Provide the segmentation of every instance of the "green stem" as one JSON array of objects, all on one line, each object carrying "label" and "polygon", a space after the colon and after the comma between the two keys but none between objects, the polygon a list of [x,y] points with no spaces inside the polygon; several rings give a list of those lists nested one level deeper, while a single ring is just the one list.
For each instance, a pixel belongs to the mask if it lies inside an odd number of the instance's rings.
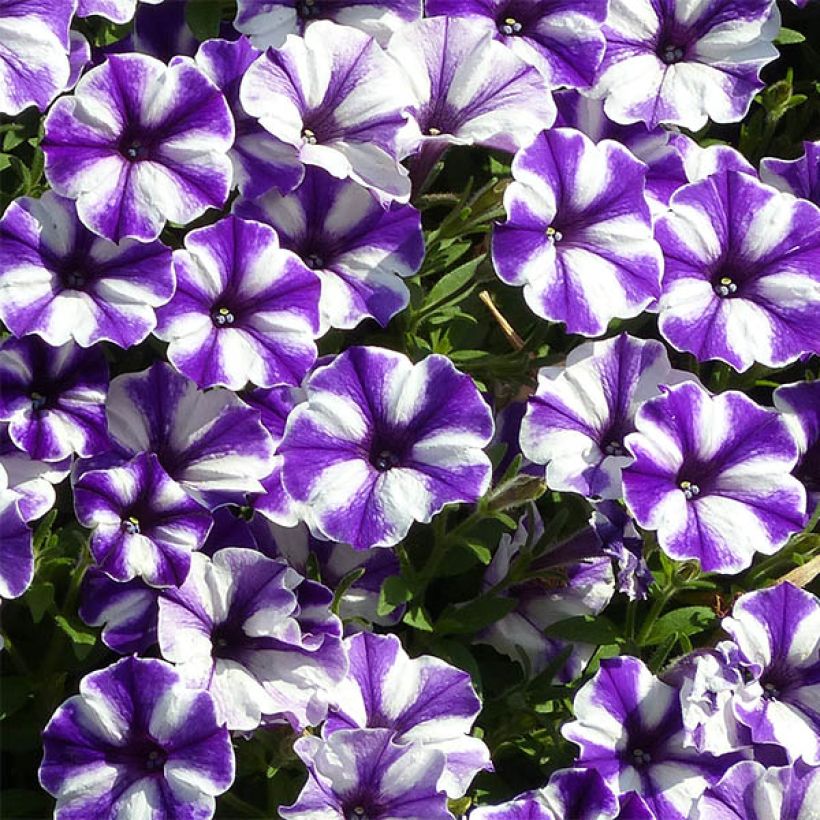
[{"label": "green stem", "polygon": [[31,672],[26,662],[14,644],[10,639],[7,634],[2,633],[3,651],[7,652],[10,659],[22,676],[30,676]]},{"label": "green stem", "polygon": [[643,646],[648,638],[654,625],[673,596],[678,588],[676,583],[672,582],[666,586],[654,600],[651,608],[647,617],[642,624],[641,629],[636,639],[639,646]]},{"label": "green stem", "polygon": [[269,816],[266,812],[248,803],[232,793],[228,792],[219,797],[219,802],[233,811],[238,812],[240,817],[268,818]]}]

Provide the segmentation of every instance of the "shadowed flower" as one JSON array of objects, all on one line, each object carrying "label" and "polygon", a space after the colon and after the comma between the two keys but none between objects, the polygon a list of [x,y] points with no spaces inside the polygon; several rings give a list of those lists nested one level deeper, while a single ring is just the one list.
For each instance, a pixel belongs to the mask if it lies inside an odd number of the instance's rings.
[{"label": "shadowed flower", "polygon": [[[82,17],[97,15],[120,24],[129,22],[135,14],[139,0],[78,0],[77,7],[77,16]],[[142,2],[155,5],[160,4],[164,0],[142,0]]]},{"label": "shadowed flower", "polygon": [[760,176],[762,181],[780,190],[810,201],[820,207],[820,141],[804,141],[804,156],[794,160],[785,160],[774,158],[765,158],[760,161]]}]

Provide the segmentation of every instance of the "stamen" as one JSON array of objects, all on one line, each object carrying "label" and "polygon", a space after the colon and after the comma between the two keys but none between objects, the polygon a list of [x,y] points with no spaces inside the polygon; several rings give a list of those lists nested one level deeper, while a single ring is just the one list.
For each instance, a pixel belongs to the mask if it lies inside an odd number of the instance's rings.
[{"label": "stamen", "polygon": [[317,139],[315,133],[310,128],[305,128],[302,132],[302,136],[304,141],[308,144],[313,145],[317,144]]},{"label": "stamen", "polygon": [[141,530],[139,521],[135,516],[130,516],[129,518],[123,521],[122,525],[124,530],[129,534],[140,534]]},{"label": "stamen", "polygon": [[70,272],[65,277],[65,284],[70,289],[78,289],[83,288],[86,282],[85,278],[82,274],[75,272]]},{"label": "stamen", "polygon": [[398,459],[394,454],[387,450],[382,450],[376,457],[373,463],[377,470],[382,471],[387,471],[398,464]]},{"label": "stamen", "polygon": [[668,65],[680,62],[683,58],[685,53],[683,48],[677,46],[669,45],[670,46],[665,46],[661,52],[660,57],[663,62]]},{"label": "stamen", "polygon": [[316,254],[309,254],[304,257],[304,261],[307,266],[313,270],[320,269],[324,268],[324,262],[323,258]]},{"label": "stamen", "polygon": [[522,24],[512,17],[506,17],[499,27],[502,34],[509,36],[520,34],[523,28]]},{"label": "stamen", "polygon": [[546,233],[547,237],[552,239],[555,242],[560,242],[563,238],[563,234],[552,226],[551,226],[546,229]]},{"label": "stamen", "polygon": [[695,484],[689,481],[685,480],[680,482],[679,486],[687,500],[691,500],[700,494],[700,488]]},{"label": "stamen", "polygon": [[438,136],[442,134],[442,130],[436,127],[432,126],[427,129],[427,134],[431,136]]},{"label": "stamen", "polygon": [[626,454],[622,446],[619,442],[615,441],[611,441],[605,445],[604,452],[608,455],[618,456]]},{"label": "stamen", "polygon": [[727,297],[737,292],[738,288],[736,283],[729,277],[722,277],[714,289],[718,296]]},{"label": "stamen", "polygon": [[225,307],[220,307],[212,315],[213,320],[216,325],[221,326],[232,325],[235,321],[235,317],[229,309]]},{"label": "stamen", "polygon": [[37,392],[33,392],[30,394],[31,404],[32,410],[41,410],[46,405],[47,401],[45,396]]}]

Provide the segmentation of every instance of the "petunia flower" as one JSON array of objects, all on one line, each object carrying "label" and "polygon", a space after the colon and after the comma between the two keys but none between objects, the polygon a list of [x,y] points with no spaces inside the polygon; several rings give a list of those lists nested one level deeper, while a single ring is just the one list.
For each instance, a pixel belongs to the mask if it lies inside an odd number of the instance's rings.
[{"label": "petunia flower", "polygon": [[756,94],[764,85],[759,76],[761,69],[779,56],[772,42],[779,29],[780,16],[776,6],[769,0],[714,0],[695,4],[688,2],[653,2],[649,0],[611,0],[603,30],[607,45],[598,80],[591,94],[605,99],[606,114],[618,123],[643,122],[652,129],[660,123],[681,126],[697,132],[710,118],[718,123],[738,122],[746,115]]},{"label": "petunia flower", "polygon": [[471,728],[482,706],[471,683],[469,674],[451,666],[439,658],[426,655],[411,659],[406,653],[395,635],[380,635],[364,632],[348,638],[345,642],[350,662],[348,675],[333,692],[336,706],[332,706],[323,729],[324,738],[345,729],[391,729],[394,733],[393,742],[405,746],[418,744],[427,749],[437,749],[445,755],[446,763],[438,785],[453,799],[465,794],[477,771],[492,768],[488,748],[483,741],[470,735]]},{"label": "petunia flower", "polygon": [[[412,90],[412,102],[409,108],[413,117],[402,137],[406,152],[423,151],[413,162],[427,169],[449,145],[483,145],[512,153],[528,143],[543,129],[551,126],[555,119],[555,106],[545,80],[538,71],[495,40],[491,31],[469,18],[432,17],[407,25],[394,34],[388,46],[388,52],[403,69]],[[420,185],[423,175],[415,170]]]},{"label": "petunia flower", "polygon": [[327,21],[319,21],[308,28],[303,38],[290,37],[280,49],[268,51],[247,69],[239,90],[242,108],[273,136],[290,147],[292,156],[304,166],[318,165],[339,179],[349,178],[372,189],[382,201],[396,200],[407,202],[410,194],[410,180],[399,164],[399,133],[406,123],[405,109],[411,102],[410,92],[401,69],[385,54],[374,39],[359,31]]},{"label": "petunia flower", "polygon": [[225,503],[242,502],[245,492],[263,492],[261,482],[272,470],[274,447],[271,438],[259,420],[259,413],[246,405],[232,392],[219,388],[203,392],[191,381],[164,363],[156,363],[143,372],[123,374],[112,381],[106,408],[112,450],[104,457],[83,466],[87,470],[121,464],[139,453],[148,452],[155,454],[166,473],[183,487],[193,499],[212,509]]},{"label": "petunia flower", "polygon": [[20,506],[20,496],[14,489],[10,488],[6,469],[0,463],[0,599],[16,598],[23,594],[31,583],[34,573],[33,535]]},{"label": "petunia flower", "polygon": [[783,385],[775,389],[773,399],[775,408],[780,411],[796,442],[798,450],[798,463],[794,473],[806,488],[808,501],[807,512],[812,514],[820,502],[820,380]]},{"label": "petunia flower", "polygon": [[394,818],[423,818],[427,820],[454,820],[447,808],[446,795],[437,786],[445,761],[443,753],[417,744],[402,745],[394,742],[392,731],[384,728],[342,730],[323,741],[316,737],[301,737],[294,745],[294,750],[308,768],[308,780],[295,803],[278,809],[281,816],[287,820],[311,820],[318,817],[336,820],[351,818],[367,818],[371,820],[390,820]]},{"label": "petunia flower", "polygon": [[44,145],[46,178],[57,193],[76,200],[80,221],[93,232],[115,242],[129,236],[147,242],[157,238],[167,221],[186,225],[211,207],[220,209],[228,197],[232,170],[227,153],[234,141],[233,120],[224,97],[203,72],[189,58],[177,58],[167,66],[153,57],[137,54],[111,55],[103,64],[88,72],[79,82],[72,96],[60,98],[46,117]]},{"label": "petunia flower", "polygon": [[[119,24],[127,23],[133,18],[137,9],[137,3],[141,0],[77,0],[77,16],[86,17],[93,15],[98,15]],[[142,2],[155,5],[163,2],[163,0],[142,0]]]},{"label": "petunia flower", "polygon": [[603,553],[613,559],[616,575],[616,589],[627,596],[631,601],[645,599],[654,580],[653,576],[643,555],[643,540],[636,528],[632,519],[618,502],[611,500],[606,500],[595,505],[589,522],[602,544],[601,548]]},{"label": "petunia flower", "polygon": [[192,555],[190,574],[180,589],[165,589],[159,599],[158,637],[162,656],[173,662],[189,686],[206,688],[213,696],[219,717],[231,729],[251,731],[264,722],[290,722],[297,730],[324,720],[329,698],[347,671],[347,659],[341,640],[341,622],[329,610],[333,594],[324,586],[304,579],[292,569],[253,550],[228,547],[217,552],[211,559],[199,553]]},{"label": "petunia flower", "polygon": [[492,242],[492,257],[496,273],[505,283],[524,287],[524,299],[537,316],[566,323],[567,332],[595,336],[603,334],[612,318],[630,318],[642,312],[660,293],[661,257],[658,245],[653,238],[649,208],[644,196],[646,167],[621,145],[608,140],[596,145],[585,135],[572,129],[558,128],[539,134],[533,143],[517,153],[512,165],[513,182],[503,194],[507,221],[494,227]]},{"label": "petunia flower", "polygon": [[810,201],[820,207],[820,140],[812,142],[808,141],[803,142],[804,152],[802,157],[792,160],[785,160],[767,157],[761,160],[760,167],[760,176],[762,181],[780,190]]},{"label": "petunia flower", "polygon": [[100,568],[117,581],[125,582],[139,576],[152,586],[178,586],[187,578],[192,551],[202,547],[212,522],[210,514],[187,495],[183,488],[166,474],[154,454],[140,454],[123,466],[85,472],[76,482],[74,488],[74,505],[78,521],[84,526],[93,529],[90,542],[91,553]]},{"label": "petunia flower", "polygon": [[213,700],[206,692],[188,689],[172,666],[160,660],[129,657],[82,678],[79,694],[71,697],[58,708],[43,732],[44,757],[38,774],[42,787],[57,799],[55,818],[148,816],[185,817],[207,820],[214,815],[215,797],[229,789],[234,777],[234,755],[228,730],[217,721]]},{"label": "petunia flower", "polygon": [[269,224],[277,231],[281,245],[297,254],[321,279],[321,327],[352,328],[371,316],[383,326],[409,304],[409,290],[402,280],[418,271],[424,255],[424,243],[419,212],[410,205],[393,202],[383,207],[366,189],[351,180],[338,180],[320,168],[307,168],[303,183],[289,195],[283,196],[274,191],[255,201],[241,199],[234,204],[234,212],[240,216]]},{"label": "petunia flower", "polygon": [[820,601],[810,593],[785,582],[769,588],[746,593],[736,601],[731,616],[723,620],[722,627],[731,637],[739,649],[739,662],[751,679],[734,694],[733,705],[735,717],[750,730],[752,740],[757,744],[774,744],[783,748],[791,762],[801,759],[813,766],[820,766],[820,703],[817,692],[820,681]]},{"label": "petunia flower", "polygon": [[685,820],[695,799],[710,785],[715,784],[740,755],[714,756],[683,746],[683,729],[677,690],[656,678],[640,659],[626,656],[601,660],[600,670],[577,692],[574,703],[575,720],[563,725],[561,733],[581,748],[573,766],[597,770],[618,795],[635,792],[656,817],[666,820]]},{"label": "petunia flower", "polygon": [[60,346],[72,340],[85,348],[102,341],[110,341],[122,347],[129,347],[144,341],[156,325],[155,308],[167,302],[174,293],[175,281],[171,263],[171,250],[158,241],[146,243],[128,240],[115,244],[92,233],[78,219],[75,202],[48,190],[40,199],[22,198],[13,201],[0,221],[0,318],[15,335],[37,334],[51,345]]},{"label": "petunia flower", "polygon": [[51,347],[35,335],[20,339],[9,338],[0,344],[0,421],[9,422],[8,433],[15,446],[24,451],[32,458],[39,461],[56,462],[66,459],[73,453],[87,457],[102,452],[107,444],[104,403],[108,386],[108,366],[99,347],[86,350],[70,342],[58,348]]},{"label": "petunia flower", "polygon": [[594,83],[603,57],[606,43],[601,30],[607,15],[607,0],[585,0],[569,3],[562,0],[449,0],[428,0],[425,11],[429,16],[438,15],[466,17],[486,29],[526,62],[537,68],[551,87],[587,88]]},{"label": "petunia flower", "polygon": [[783,367],[803,354],[820,352],[820,208],[772,189],[745,173],[727,171],[683,187],[671,198],[670,212],[659,220],[655,230],[665,261],[659,320],[660,332],[675,348],[693,353],[699,360],[718,359],[743,372],[757,361],[769,367]]},{"label": "petunia flower", "polygon": [[284,457],[283,484],[288,493],[303,506],[303,514],[314,535],[349,544],[358,549],[393,545],[403,538],[414,520],[428,522],[446,504],[477,501],[489,486],[491,464],[482,449],[490,441],[493,429],[491,413],[470,377],[458,372],[446,356],[432,355],[415,365],[401,353],[370,347],[353,347],[336,357],[329,365],[316,369],[306,383],[307,401],[291,411],[279,453]]},{"label": "petunia flower", "polygon": [[781,416],[757,405],[742,393],[732,390],[713,397],[697,383],[688,382],[667,389],[663,395],[647,401],[637,412],[636,431],[625,438],[626,449],[636,460],[623,470],[624,496],[627,506],[640,526],[656,531],[661,550],[676,560],[697,560],[704,572],[737,573],[749,566],[756,551],[771,555],[781,549],[792,534],[801,530],[805,522],[806,496],[802,484],[790,474],[797,459],[797,447]]},{"label": "petunia flower", "polygon": [[691,183],[705,180],[707,177],[727,171],[736,171],[757,178],[757,171],[738,150],[729,145],[717,144],[702,146],[694,139],[682,133],[669,132],[670,143],[675,147],[682,159],[686,181]]},{"label": "petunia flower", "polygon": [[304,35],[308,27],[319,20],[327,20],[359,29],[375,37],[382,44],[388,39],[391,32],[409,22],[419,19],[422,13],[422,0],[238,0],[234,27],[249,37],[254,46],[261,49],[270,47],[279,48],[284,44],[288,35]]},{"label": "petunia flower", "polygon": [[68,86],[70,72],[69,55],[70,42],[69,29],[75,0],[49,0],[48,4],[39,0],[0,0],[0,115],[16,116],[30,106],[35,106],[42,112]]},{"label": "petunia flower", "polygon": [[621,470],[632,461],[624,446],[624,438],[635,429],[634,422],[636,411],[648,399],[661,393],[660,386],[678,382],[688,376],[671,368],[664,346],[659,341],[635,339],[625,333],[613,338],[579,345],[570,352],[563,367],[545,367],[539,371],[537,389],[528,402],[528,409],[521,426],[520,441],[523,454],[533,463],[546,465],[546,483],[554,490],[579,493],[586,497],[617,499],[622,495]]},{"label": "petunia flower", "polygon": [[167,356],[172,365],[202,388],[222,386],[238,391],[249,382],[266,387],[282,384],[298,385],[318,356],[314,340],[318,336],[320,279],[290,252],[280,248],[276,233],[266,225],[229,216],[213,225],[187,233],[184,249],[173,253],[178,289],[169,303],[158,310],[157,337],[169,342]]}]

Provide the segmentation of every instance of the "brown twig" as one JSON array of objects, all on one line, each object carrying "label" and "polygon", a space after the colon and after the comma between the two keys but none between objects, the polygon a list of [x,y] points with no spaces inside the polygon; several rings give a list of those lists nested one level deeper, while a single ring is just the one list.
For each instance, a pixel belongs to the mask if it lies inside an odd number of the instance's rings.
[{"label": "brown twig", "polygon": [[493,300],[491,295],[488,290],[484,290],[479,293],[479,297],[488,309],[498,324],[510,344],[517,352],[524,348],[525,344],[523,340],[518,334],[509,322],[498,309]]}]

